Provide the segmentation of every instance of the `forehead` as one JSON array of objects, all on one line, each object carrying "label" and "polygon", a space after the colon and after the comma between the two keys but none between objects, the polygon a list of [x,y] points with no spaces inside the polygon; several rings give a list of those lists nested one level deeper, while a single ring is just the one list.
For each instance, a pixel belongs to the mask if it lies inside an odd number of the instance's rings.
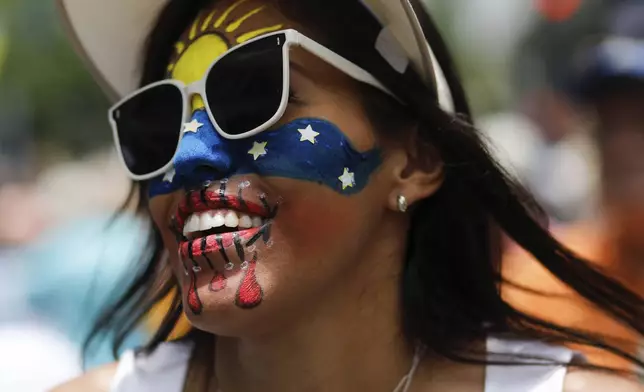
[{"label": "forehead", "polygon": [[228,50],[253,38],[272,32],[290,27],[287,19],[278,12],[276,8],[265,1],[255,0],[224,0],[214,2],[209,8],[202,10],[175,45],[175,51],[168,68],[168,76],[188,84],[201,79],[211,64],[215,60]]}]

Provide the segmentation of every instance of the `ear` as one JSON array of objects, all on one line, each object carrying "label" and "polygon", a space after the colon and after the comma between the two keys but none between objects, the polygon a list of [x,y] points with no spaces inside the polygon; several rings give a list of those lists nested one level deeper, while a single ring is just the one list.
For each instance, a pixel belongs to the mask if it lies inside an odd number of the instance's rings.
[{"label": "ear", "polygon": [[433,146],[427,145],[414,136],[407,146],[400,146],[394,149],[389,156],[392,172],[393,185],[388,196],[388,204],[391,209],[398,211],[398,197],[403,195],[411,208],[415,203],[432,195],[441,187],[444,179],[444,167],[437,150]]}]

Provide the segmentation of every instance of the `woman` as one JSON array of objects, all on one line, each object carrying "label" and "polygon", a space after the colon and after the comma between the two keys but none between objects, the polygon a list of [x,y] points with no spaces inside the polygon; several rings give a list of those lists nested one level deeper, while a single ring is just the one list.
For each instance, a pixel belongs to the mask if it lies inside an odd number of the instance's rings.
[{"label": "woman", "polygon": [[[608,390],[637,391],[639,387],[615,375],[593,374],[573,352],[552,344],[574,341],[600,346],[602,339],[546,323],[514,310],[499,297],[499,237],[502,229],[576,290],[642,334],[642,300],[592,268],[555,242],[538,223],[534,205],[488,156],[471,124],[466,100],[442,40],[418,1],[187,0],[153,1],[113,1],[63,0],[63,12],[103,85],[120,100],[109,113],[125,166],[140,188],[140,204],[155,225],[148,259],[123,297],[100,319],[95,336],[116,329],[120,342],[160,299],[175,295],[167,316],[147,348],[58,389],[62,391],[356,391],[436,391]],[[184,313],[193,330],[177,342],[165,342]],[[139,91],[131,76],[142,50]],[[568,364],[583,369],[567,373]]]}]

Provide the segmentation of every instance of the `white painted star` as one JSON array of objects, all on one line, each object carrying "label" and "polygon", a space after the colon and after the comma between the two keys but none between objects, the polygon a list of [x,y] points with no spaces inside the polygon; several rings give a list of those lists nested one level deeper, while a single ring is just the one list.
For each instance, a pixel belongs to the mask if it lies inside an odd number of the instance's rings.
[{"label": "white painted star", "polygon": [[247,153],[254,156],[254,160],[256,160],[261,156],[263,156],[267,154],[266,148],[267,144],[267,142],[254,142],[254,144],[252,148]]},{"label": "white painted star", "polygon": [[168,183],[172,183],[176,174],[176,170],[173,168],[166,172],[163,178],[163,181]]},{"label": "white painted star", "polygon": [[312,144],[314,144],[317,142],[315,138],[319,135],[319,133],[313,130],[312,126],[310,124],[304,129],[299,129],[297,130],[301,133],[301,137],[300,142],[308,141]]},{"label": "white painted star", "polygon": [[194,118],[191,122],[187,123],[184,124],[184,133],[193,132],[191,133],[195,133],[204,125],[195,119]]},{"label": "white painted star", "polygon": [[354,187],[355,185],[355,174],[351,172],[350,172],[348,168],[344,168],[344,173],[339,177],[338,178],[342,183],[342,189],[344,190],[349,187]]}]

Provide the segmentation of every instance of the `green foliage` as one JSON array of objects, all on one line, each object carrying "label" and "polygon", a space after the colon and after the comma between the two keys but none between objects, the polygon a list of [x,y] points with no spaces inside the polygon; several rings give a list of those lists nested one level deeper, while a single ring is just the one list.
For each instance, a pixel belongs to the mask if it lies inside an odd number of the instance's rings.
[{"label": "green foliage", "polygon": [[0,75],[0,102],[5,106],[17,105],[16,97],[20,97],[20,105],[30,118],[24,119],[21,123],[27,123],[31,127],[25,132],[31,132],[39,143],[61,147],[74,154],[81,154],[102,146],[109,142],[110,135],[105,119],[105,113],[108,105],[102,94],[72,50],[64,35],[55,15],[53,1],[27,0],[0,0],[0,14],[5,22],[10,21],[7,27],[5,36],[9,43],[3,71]]}]

